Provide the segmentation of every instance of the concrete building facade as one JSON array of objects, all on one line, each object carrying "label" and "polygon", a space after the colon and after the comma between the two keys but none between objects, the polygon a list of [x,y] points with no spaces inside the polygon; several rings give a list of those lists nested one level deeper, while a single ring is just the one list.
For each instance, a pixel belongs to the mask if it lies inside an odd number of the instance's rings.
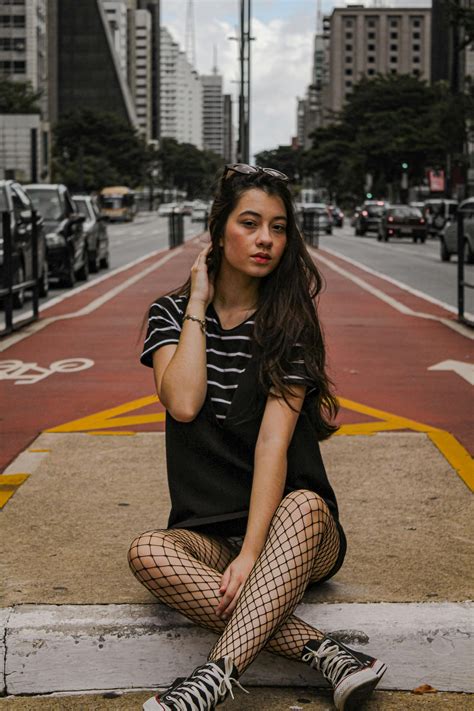
[{"label": "concrete building facade", "polygon": [[172,137],[180,143],[184,142],[191,143],[201,150],[203,145],[202,118],[202,85],[198,74],[189,63],[185,55],[174,40],[167,28],[161,27],[161,95],[160,99],[161,107],[161,137]]},{"label": "concrete building facade", "polygon": [[348,94],[354,85],[364,76],[370,77],[379,74],[412,74],[429,81],[431,74],[431,9],[418,7],[406,8],[391,8],[350,6],[343,8],[336,8],[330,18],[329,59],[330,91],[325,108],[335,111],[340,111]]},{"label": "concrete building facade", "polygon": [[119,60],[120,68],[123,76],[127,78],[128,68],[128,25],[127,0],[102,0],[102,2],[109,26],[112,38],[114,49]]},{"label": "concrete building facade", "polygon": [[160,110],[161,92],[161,71],[160,67],[161,61],[161,31],[160,0],[138,0],[137,5],[138,9],[147,10],[151,18],[151,90],[152,94],[151,101],[151,138],[155,141],[159,141],[161,132],[160,124],[161,108]]},{"label": "concrete building facade", "polygon": [[224,94],[224,151],[223,156],[227,164],[236,162],[236,147],[234,139],[233,114],[233,105],[232,96],[229,94]]},{"label": "concrete building facade", "polygon": [[203,146],[205,150],[209,150],[221,156],[224,156],[224,109],[223,80],[222,76],[215,71],[212,75],[201,75],[202,91],[202,114],[203,136]]},{"label": "concrete building facade", "polygon": [[140,130],[148,142],[152,136],[152,20],[151,16],[147,10],[136,10],[134,26],[135,38],[135,75],[134,86],[135,90],[134,94],[136,114]]}]

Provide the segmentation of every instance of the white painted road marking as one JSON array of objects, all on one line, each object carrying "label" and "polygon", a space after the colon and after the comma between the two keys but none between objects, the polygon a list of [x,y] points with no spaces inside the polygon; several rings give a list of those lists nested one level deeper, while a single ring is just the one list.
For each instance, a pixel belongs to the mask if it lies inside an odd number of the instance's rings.
[{"label": "white painted road marking", "polygon": [[77,372],[88,369],[94,365],[94,361],[87,358],[70,358],[53,362],[46,368],[35,362],[24,362],[20,360],[12,360],[0,361],[0,380],[15,380],[14,385],[26,385],[35,384],[55,373],[70,373]]},{"label": "white painted road marking", "polygon": [[[81,317],[91,313],[123,291],[161,266],[182,251],[183,247],[179,247],[169,252],[157,262],[149,266],[137,274],[123,282],[101,296],[91,302],[86,306],[79,310],[71,313],[43,319],[30,325],[28,328],[6,339],[0,343],[0,352],[3,352],[15,344],[42,330],[52,323],[62,320]],[[133,263],[115,271],[123,271],[133,265]],[[90,286],[97,284],[98,280]],[[142,257],[139,261],[144,261]],[[112,276],[108,274],[106,278]]]},{"label": "white painted road marking", "polygon": [[[363,289],[404,315],[436,321],[450,328],[459,334],[471,340],[474,340],[474,332],[459,323],[449,319],[422,312],[415,311],[385,293],[372,285],[326,258],[319,252],[310,248],[310,252],[316,260],[325,264],[334,271],[355,283]],[[360,267],[392,282],[392,280],[364,267]],[[420,297],[430,301],[431,297]],[[346,258],[347,261],[353,261]]]},{"label": "white painted road marking", "polygon": [[429,367],[428,370],[433,371],[452,371],[467,381],[470,385],[474,385],[474,364],[453,360],[446,360]]}]

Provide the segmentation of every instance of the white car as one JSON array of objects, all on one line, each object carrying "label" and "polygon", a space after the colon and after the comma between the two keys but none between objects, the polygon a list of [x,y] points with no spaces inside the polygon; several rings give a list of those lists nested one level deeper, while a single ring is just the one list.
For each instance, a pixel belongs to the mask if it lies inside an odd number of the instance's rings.
[{"label": "white car", "polygon": [[180,204],[175,202],[171,202],[169,203],[164,203],[159,206],[157,213],[159,217],[166,217],[174,213],[178,213],[182,211]]}]

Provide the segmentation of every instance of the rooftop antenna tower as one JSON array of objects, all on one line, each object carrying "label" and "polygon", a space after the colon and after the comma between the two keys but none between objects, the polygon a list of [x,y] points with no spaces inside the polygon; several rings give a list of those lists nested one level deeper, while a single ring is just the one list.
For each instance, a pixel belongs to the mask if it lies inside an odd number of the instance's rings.
[{"label": "rooftop antenna tower", "polygon": [[317,0],[317,23],[316,34],[320,35],[320,33],[321,35],[323,30],[322,13],[322,4],[321,0]]},{"label": "rooftop antenna tower", "polygon": [[218,74],[217,52],[217,45],[214,45],[213,48],[213,74],[216,75]]},{"label": "rooftop antenna tower", "polygon": [[185,52],[188,60],[192,67],[196,69],[196,51],[195,38],[194,15],[194,4],[193,0],[187,0],[186,22],[185,43]]}]

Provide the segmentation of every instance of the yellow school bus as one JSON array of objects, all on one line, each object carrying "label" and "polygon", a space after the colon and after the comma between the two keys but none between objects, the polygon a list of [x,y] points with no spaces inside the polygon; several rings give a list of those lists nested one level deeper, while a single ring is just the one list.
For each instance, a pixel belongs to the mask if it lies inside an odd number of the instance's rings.
[{"label": "yellow school bus", "polygon": [[109,221],[132,221],[136,213],[136,202],[134,192],[129,188],[125,186],[113,186],[103,188],[99,194],[99,203],[101,214],[106,217]]}]

